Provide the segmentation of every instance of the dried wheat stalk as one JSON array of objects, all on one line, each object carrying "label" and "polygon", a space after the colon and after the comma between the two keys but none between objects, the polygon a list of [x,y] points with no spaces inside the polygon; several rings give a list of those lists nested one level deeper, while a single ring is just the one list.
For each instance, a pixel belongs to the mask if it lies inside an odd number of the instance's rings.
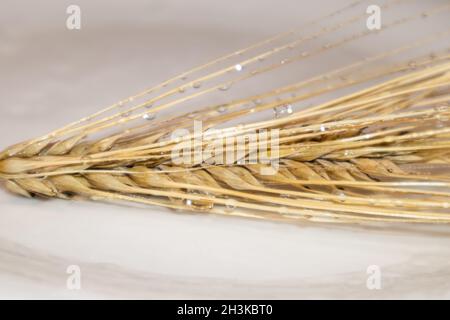
[{"label": "dried wheat stalk", "polygon": [[[9,191],[27,197],[51,197],[66,199],[86,198],[95,200],[122,201],[159,206],[190,212],[198,212],[294,222],[299,221],[354,223],[386,221],[395,222],[450,223],[450,140],[449,115],[450,56],[448,49],[438,54],[417,56],[414,60],[386,67],[370,68],[371,63],[438,41],[448,39],[449,29],[411,43],[294,84],[223,103],[207,105],[192,112],[176,114],[170,112],[160,119],[154,119],[157,114],[218,90],[225,91],[231,86],[290,64],[341,46],[356,39],[371,36],[370,32],[364,31],[309,52],[294,54],[278,63],[260,66],[262,62],[302,46],[306,42],[343,28],[363,18],[359,14],[307,36],[289,40],[296,32],[284,33],[191,70],[69,125],[41,137],[12,146],[0,154],[0,178]],[[267,164],[249,163],[253,142],[247,141],[240,152],[244,156],[227,165],[215,163],[213,158],[182,165],[175,164],[171,155],[179,140],[170,136],[175,129],[191,129],[193,120],[203,120],[203,133],[185,135],[184,141],[200,140],[203,148],[222,142],[223,137],[245,138],[250,132],[279,128],[279,170],[273,175],[260,174]],[[291,113],[290,105],[356,86],[364,87]],[[227,123],[273,109],[278,117],[235,125]],[[424,15],[420,13],[393,21],[383,29],[393,28]],[[270,49],[235,63],[231,61],[266,46]],[[335,17],[359,5],[360,0],[326,17]],[[426,11],[427,16],[448,11],[447,5]],[[199,151],[193,148],[185,155],[195,159]],[[386,9],[403,1],[397,0],[384,4]],[[246,74],[239,71],[257,66]],[[229,79],[229,74],[237,72],[239,76]],[[225,145],[224,153],[230,151],[231,145]],[[282,45],[272,46],[276,41],[284,41]],[[212,135],[211,128],[220,128]],[[209,82],[211,87],[202,89]]]}]

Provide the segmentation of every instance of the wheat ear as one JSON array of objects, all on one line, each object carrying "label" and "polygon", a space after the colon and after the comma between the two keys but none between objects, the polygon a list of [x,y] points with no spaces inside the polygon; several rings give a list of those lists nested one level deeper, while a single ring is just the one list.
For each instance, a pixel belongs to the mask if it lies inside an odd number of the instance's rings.
[{"label": "wheat ear", "polygon": [[[292,222],[360,223],[381,222],[450,223],[450,108],[450,56],[447,48],[439,52],[417,55],[413,60],[381,67],[377,62],[448,38],[450,30],[444,30],[399,47],[298,82],[223,102],[210,103],[188,112],[178,107],[218,91],[227,91],[230,87],[331,50],[372,35],[366,31],[354,33],[324,46],[308,51],[295,52],[296,48],[353,25],[365,16],[360,14],[340,18],[345,12],[362,5],[359,0],[326,16],[341,20],[301,38],[295,30],[280,34],[200,66],[41,137],[14,145],[0,153],[0,178],[7,190],[25,197],[118,201],[164,207],[185,212],[195,212]],[[449,4],[396,19],[387,24],[383,32],[426,16],[448,13]],[[279,131],[278,150],[270,146],[264,156],[259,147],[273,141],[251,140],[248,135],[275,129]],[[201,148],[184,148],[183,155],[191,162],[180,164],[173,160],[173,151],[181,142],[192,147],[198,140]],[[203,131],[190,132],[181,138],[171,135],[175,129],[192,129],[194,120],[203,120]],[[278,160],[279,168],[270,175],[262,173],[272,167],[272,163],[254,163],[250,160],[266,158]],[[274,109],[275,119],[247,120],[248,116],[266,113]],[[221,153],[214,152],[204,159],[202,151],[216,145],[221,145]],[[291,106],[322,97],[325,98],[294,111]],[[217,159],[225,154],[232,156],[233,161],[221,164]],[[404,2],[398,0],[383,4],[385,10]],[[318,19],[304,26],[302,30],[319,25],[322,20]],[[278,64],[269,60],[288,53]],[[237,141],[245,141],[237,147]]]}]

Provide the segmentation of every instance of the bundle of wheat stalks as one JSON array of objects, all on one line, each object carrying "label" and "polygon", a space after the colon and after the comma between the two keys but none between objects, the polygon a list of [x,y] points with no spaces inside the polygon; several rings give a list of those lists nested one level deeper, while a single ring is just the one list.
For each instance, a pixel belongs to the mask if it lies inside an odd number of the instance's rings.
[{"label": "bundle of wheat stalks", "polygon": [[[294,222],[299,221],[353,223],[378,221],[436,223],[450,223],[450,140],[449,115],[450,56],[448,48],[441,52],[423,55],[399,64],[380,67],[364,72],[371,63],[438,41],[448,41],[449,30],[445,30],[414,42],[293,84],[238,99],[215,103],[184,113],[180,107],[210,93],[227,90],[247,80],[333,49],[360,38],[373,36],[373,32],[366,30],[311,51],[295,52],[307,42],[348,26],[365,17],[360,14],[322,29],[309,36],[286,40],[296,36],[296,30],[281,34],[193,69],[87,117],[41,137],[9,147],[0,154],[0,178],[9,191],[27,197],[120,201],[165,207],[187,212],[198,212]],[[407,22],[448,11],[448,5],[394,20],[374,35]],[[183,149],[183,156],[193,161],[179,164],[173,160],[173,150],[179,143],[200,141],[200,148]],[[248,139],[248,133],[265,131],[278,130],[277,151],[269,141]],[[349,89],[347,93],[294,111],[294,107],[313,97],[327,96],[341,89]],[[217,161],[218,151],[207,157],[196,157],[206,148],[218,144],[223,148],[220,154],[234,157],[232,162],[221,163]],[[258,158],[261,149],[253,147],[263,143],[269,146],[267,163],[248,161]],[[327,16],[334,19],[363,2],[357,1]],[[276,114],[270,118],[254,121],[253,115],[266,114],[268,110]],[[203,121],[201,133],[191,131],[194,120]],[[175,138],[172,133],[180,129],[188,129],[190,133]],[[279,166],[270,174],[264,174],[264,168],[272,167],[275,159]],[[384,4],[384,9],[402,2],[398,0]],[[241,137],[245,144],[236,150],[236,143]],[[267,47],[263,52],[248,54]],[[307,25],[317,25],[317,20]]]}]

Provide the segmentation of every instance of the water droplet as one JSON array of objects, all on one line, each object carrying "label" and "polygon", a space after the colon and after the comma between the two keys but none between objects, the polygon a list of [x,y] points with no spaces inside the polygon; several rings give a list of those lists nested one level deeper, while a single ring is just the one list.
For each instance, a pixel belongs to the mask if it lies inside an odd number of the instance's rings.
[{"label": "water droplet", "polygon": [[326,130],[326,129],[325,125],[321,124],[323,125],[320,125],[320,130],[321,132],[325,132]]},{"label": "water droplet", "polygon": [[239,72],[243,70],[243,66],[240,64],[236,64],[235,66],[235,70]]},{"label": "water droplet", "polygon": [[179,87],[178,90],[179,93],[184,93],[186,90],[186,88],[184,87]]},{"label": "water droplet", "polygon": [[287,112],[288,114],[292,114],[293,113],[292,106],[290,105],[288,105],[286,111],[287,109]]},{"label": "water droplet", "polygon": [[153,113],[147,113],[145,114],[144,114],[142,118],[145,120],[150,121],[154,119],[155,119],[156,115]]},{"label": "water droplet", "polygon": [[218,107],[217,108],[217,112],[221,113],[221,114],[226,112],[228,109],[226,105],[222,105]]},{"label": "water droplet", "polygon": [[225,211],[227,212],[231,212],[235,210],[237,206],[237,201],[233,199],[230,199],[226,201],[225,206]]},{"label": "water droplet", "polygon": [[441,104],[443,105],[436,106],[434,109],[435,111],[440,112],[444,112],[449,111],[450,108],[449,108],[448,104]]},{"label": "water droplet", "polygon": [[199,82],[194,82],[193,84],[192,82],[192,87],[195,89],[197,89],[201,87],[201,83]]},{"label": "water droplet", "polygon": [[[446,126],[445,123],[449,121],[450,119],[448,115],[446,114],[437,113],[434,118],[437,120],[436,127],[438,128],[442,128]],[[448,111],[449,108],[447,104],[443,104],[434,108],[435,111],[438,112],[444,112]]]},{"label": "water droplet", "polygon": [[283,207],[280,207],[277,209],[278,213],[283,214],[289,213],[288,212],[288,211],[286,207],[282,206]]},{"label": "water droplet", "polygon": [[193,201],[190,199],[186,199],[185,202],[186,205],[189,206],[193,206]]},{"label": "water droplet", "polygon": [[446,126],[446,121],[447,123],[450,119],[449,117],[442,116],[438,116],[436,117],[437,121],[436,126],[438,128],[445,128]]},{"label": "water droplet", "polygon": [[449,117],[447,115],[443,114],[437,114],[435,117],[438,121],[445,122],[449,121]]},{"label": "water droplet", "polygon": [[293,112],[292,106],[289,104],[285,105],[278,106],[273,109],[275,114],[276,119],[277,118],[283,116],[292,114]]}]

